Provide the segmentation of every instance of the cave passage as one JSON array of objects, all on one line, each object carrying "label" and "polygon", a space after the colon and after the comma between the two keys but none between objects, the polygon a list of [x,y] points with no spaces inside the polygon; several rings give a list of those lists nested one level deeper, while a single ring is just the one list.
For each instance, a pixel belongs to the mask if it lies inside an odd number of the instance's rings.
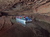
[{"label": "cave passage", "polygon": [[7,16],[8,14],[9,13],[0,12],[1,13],[0,17],[3,16]]}]

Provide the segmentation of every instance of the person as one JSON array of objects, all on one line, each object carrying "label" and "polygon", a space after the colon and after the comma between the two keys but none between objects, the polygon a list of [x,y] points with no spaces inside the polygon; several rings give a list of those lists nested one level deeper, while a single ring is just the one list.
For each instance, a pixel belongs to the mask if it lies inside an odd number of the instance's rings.
[{"label": "person", "polygon": [[25,17],[26,21],[30,18],[26,17],[26,19]]}]

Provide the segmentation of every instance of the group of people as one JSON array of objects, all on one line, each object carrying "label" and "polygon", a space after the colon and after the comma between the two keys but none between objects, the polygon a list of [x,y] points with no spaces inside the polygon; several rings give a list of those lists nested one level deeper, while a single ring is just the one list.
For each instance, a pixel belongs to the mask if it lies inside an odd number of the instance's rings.
[{"label": "group of people", "polygon": [[30,18],[27,16],[19,16],[15,17],[17,18],[26,20]]}]

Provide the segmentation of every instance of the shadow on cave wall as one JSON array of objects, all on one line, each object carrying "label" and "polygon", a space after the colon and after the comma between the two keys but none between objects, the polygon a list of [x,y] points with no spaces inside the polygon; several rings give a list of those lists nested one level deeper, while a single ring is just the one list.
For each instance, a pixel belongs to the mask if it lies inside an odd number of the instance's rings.
[{"label": "shadow on cave wall", "polygon": [[1,12],[0,13],[1,14],[0,17],[3,16],[7,16],[8,14],[9,13]]}]

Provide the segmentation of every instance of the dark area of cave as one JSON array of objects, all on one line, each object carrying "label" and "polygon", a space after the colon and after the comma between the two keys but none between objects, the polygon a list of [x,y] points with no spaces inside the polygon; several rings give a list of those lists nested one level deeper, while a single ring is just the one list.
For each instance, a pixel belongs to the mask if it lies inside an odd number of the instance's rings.
[{"label": "dark area of cave", "polygon": [[1,16],[0,14],[0,18],[2,16],[7,16],[8,14],[9,13],[0,12]]}]

